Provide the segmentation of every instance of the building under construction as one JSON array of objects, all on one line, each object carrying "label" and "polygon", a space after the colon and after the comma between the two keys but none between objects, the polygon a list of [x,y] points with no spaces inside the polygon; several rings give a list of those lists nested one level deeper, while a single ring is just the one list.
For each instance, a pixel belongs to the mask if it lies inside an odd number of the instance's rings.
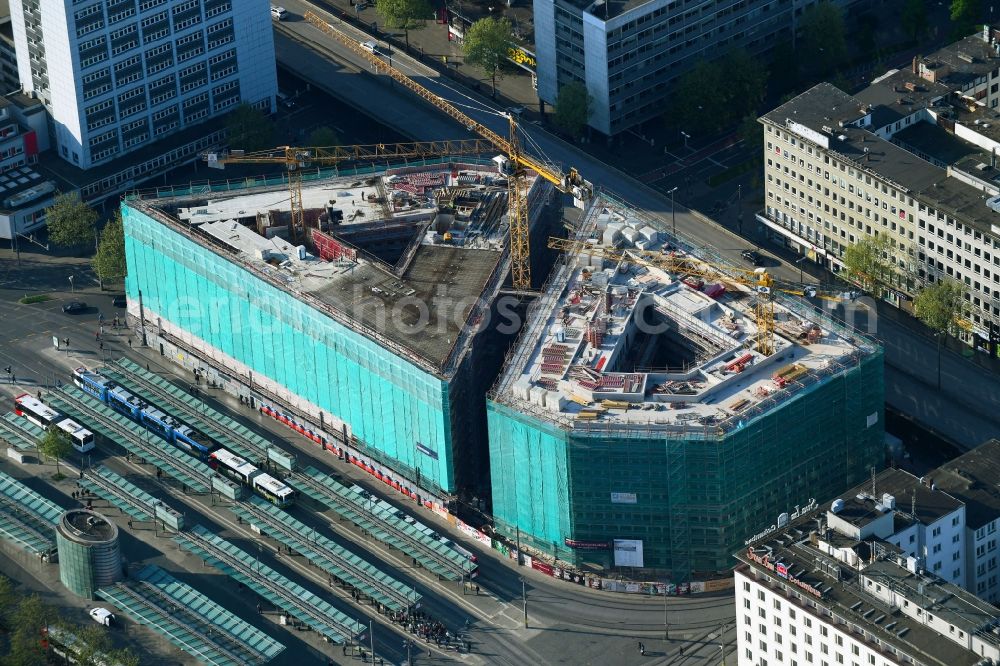
[{"label": "building under construction", "polygon": [[[469,158],[464,161],[431,160],[367,174],[306,176],[301,187],[303,226],[291,223],[288,183],[281,177],[195,191],[165,191],[128,198],[122,206],[129,271],[126,283],[130,321],[143,332],[146,343],[198,373],[197,377],[240,396],[246,403],[290,425],[421,500],[447,503],[461,490],[480,487],[488,479],[484,395],[498,372],[504,349],[502,337],[495,340],[495,300],[511,268],[506,244],[508,183],[494,160]],[[528,192],[529,221],[539,220],[551,199],[552,186],[540,178],[531,180]]]},{"label": "building under construction", "polygon": [[654,219],[606,198],[597,198],[582,220],[577,251],[556,266],[546,292],[529,308],[525,327],[489,397],[488,412],[494,521],[497,531],[522,544],[572,564],[642,576],[669,576],[676,581],[732,567],[731,553],[745,540],[819,499],[858,482],[883,462],[883,383],[881,347],[830,319],[801,299],[773,293],[766,304],[748,282],[767,273],[740,270],[702,251],[686,251],[673,243]]}]

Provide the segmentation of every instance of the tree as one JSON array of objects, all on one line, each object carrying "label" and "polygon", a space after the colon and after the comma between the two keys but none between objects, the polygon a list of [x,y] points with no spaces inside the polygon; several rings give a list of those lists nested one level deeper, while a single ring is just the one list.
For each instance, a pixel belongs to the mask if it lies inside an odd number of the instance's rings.
[{"label": "tree", "polygon": [[912,40],[917,41],[926,35],[929,25],[927,11],[926,0],[906,0],[901,12],[900,18],[900,22],[905,32]]},{"label": "tree", "polygon": [[496,97],[496,82],[498,77],[502,76],[501,66],[508,57],[513,40],[512,23],[506,18],[499,19],[488,17],[477,21],[470,27],[465,37],[463,48],[467,62],[481,68],[492,76],[492,96]]},{"label": "tree", "polygon": [[805,10],[799,23],[802,35],[800,40],[801,52],[798,56],[804,62],[813,63],[817,74],[825,74],[846,61],[847,51],[846,34],[843,13],[840,7],[827,0],[823,0]]},{"label": "tree", "polygon": [[556,125],[575,138],[579,137],[589,120],[589,116],[591,111],[592,99],[583,83],[574,81],[563,86],[558,93],[553,120]]},{"label": "tree", "polygon": [[844,257],[844,262],[847,279],[859,285],[866,291],[878,297],[882,296],[890,279],[893,270],[889,255],[891,251],[890,239],[886,236],[868,236],[847,247]]},{"label": "tree", "polygon": [[668,123],[680,131],[692,135],[713,132],[718,128],[718,113],[723,111],[723,90],[726,84],[722,71],[717,63],[701,60],[679,79],[667,117]]},{"label": "tree", "polygon": [[953,24],[953,34],[956,38],[966,36],[972,32],[976,23],[982,18],[983,12],[982,4],[981,0],[952,0],[950,7],[950,18]]},{"label": "tree", "polygon": [[125,277],[127,272],[123,226],[120,209],[106,225],[101,236],[97,252],[92,261],[92,266],[102,285],[104,281],[120,280]]},{"label": "tree", "polygon": [[316,147],[327,147],[340,145],[340,140],[336,132],[328,126],[321,126],[313,129],[308,138],[309,145]]},{"label": "tree", "polygon": [[408,30],[423,27],[427,18],[433,14],[433,9],[427,0],[376,0],[375,5],[377,13],[382,17],[388,28],[403,28],[407,50],[409,49]]},{"label": "tree", "polygon": [[128,648],[116,650],[110,653],[110,661],[121,666],[140,666],[141,662],[140,658],[137,656],[130,650]]},{"label": "tree", "polygon": [[676,87],[667,121],[679,130],[691,134],[715,133],[741,120],[745,115],[755,113],[766,92],[767,70],[759,60],[751,57],[745,51],[738,49],[728,53],[718,60],[698,62],[693,69],[681,77]]},{"label": "tree", "polygon": [[11,580],[5,576],[0,575],[0,630],[8,630],[12,628],[13,624],[11,620],[13,613],[17,603],[18,595]]},{"label": "tree", "polygon": [[768,75],[768,71],[759,58],[752,57],[746,50],[736,49],[726,54],[719,63],[723,70],[721,75],[729,81],[723,92],[725,96],[724,103],[726,113],[727,125],[738,120],[746,114],[755,113],[765,97]]},{"label": "tree", "polygon": [[6,662],[12,665],[21,666],[40,666],[47,663],[45,652],[41,640],[43,631],[56,621],[58,616],[54,608],[43,603],[38,595],[32,595],[21,599],[12,615],[13,624],[15,628],[10,637],[10,654]]},{"label": "tree", "polygon": [[95,226],[98,219],[97,212],[81,200],[77,192],[58,194],[54,200],[52,205],[44,210],[48,229],[48,238],[54,245],[62,247],[77,247],[94,241],[96,230]]},{"label": "tree", "polygon": [[250,151],[262,150],[272,146],[274,130],[272,121],[261,111],[246,103],[242,103],[226,116],[225,126],[228,136],[228,143],[234,148]]},{"label": "tree", "polygon": [[764,128],[754,115],[746,115],[741,122],[738,130],[745,147],[749,150],[754,159],[760,159],[764,144]]},{"label": "tree", "polygon": [[962,284],[953,280],[939,280],[919,290],[913,302],[915,316],[935,332],[938,344],[938,388],[941,389],[941,350],[945,334],[956,335],[958,327],[957,323],[965,311],[966,291]]},{"label": "tree", "polygon": [[59,461],[70,455],[73,450],[71,442],[68,435],[63,431],[55,427],[51,427],[38,439],[38,448],[40,453],[45,456],[54,459],[56,466],[56,473],[59,474]]},{"label": "tree", "polygon": [[80,628],[70,625],[65,628],[77,638],[77,648],[76,661],[82,666],[99,666],[109,654],[112,648],[112,642],[106,630],[102,627],[94,625]]}]

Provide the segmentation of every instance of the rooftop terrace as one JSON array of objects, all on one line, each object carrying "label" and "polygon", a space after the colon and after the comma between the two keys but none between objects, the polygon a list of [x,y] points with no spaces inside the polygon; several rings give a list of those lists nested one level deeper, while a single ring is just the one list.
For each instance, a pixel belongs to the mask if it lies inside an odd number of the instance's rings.
[{"label": "rooftop terrace", "polygon": [[335,318],[438,373],[447,374],[454,367],[475,327],[479,311],[492,300],[506,276],[506,181],[491,164],[470,163],[396,169],[375,176],[330,178],[303,183],[302,195],[307,237],[289,240],[289,195],[286,187],[255,187],[242,192],[199,198],[189,197],[136,200],[133,205],[201,242],[222,250],[264,279],[308,302]]},{"label": "rooftop terrace", "polygon": [[[735,276],[747,277],[747,270],[721,264],[713,257],[700,256],[668,243],[666,233],[631,209],[599,198],[585,217],[580,238],[592,243],[561,266],[546,291],[530,312],[527,326],[494,393],[497,400],[570,427],[587,427],[588,423],[609,427],[690,428],[727,428],[779,405],[802,387],[838,372],[875,348],[804,307],[776,306],[774,348],[767,354],[757,349],[756,295]],[[607,249],[656,252],[678,268],[669,270],[635,258],[611,262],[600,251]]]}]

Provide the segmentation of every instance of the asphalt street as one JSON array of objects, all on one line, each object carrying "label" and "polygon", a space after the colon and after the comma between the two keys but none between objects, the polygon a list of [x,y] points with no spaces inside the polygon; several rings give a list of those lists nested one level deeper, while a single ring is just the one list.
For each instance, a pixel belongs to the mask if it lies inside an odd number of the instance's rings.
[{"label": "asphalt street", "polygon": [[[415,587],[425,596],[425,609],[455,630],[469,622],[473,654],[438,653],[420,645],[416,664],[460,661],[469,664],[577,664],[716,663],[722,641],[734,646],[731,629],[722,635],[719,630],[734,617],[731,595],[666,599],[607,593],[559,582],[532,570],[517,570],[509,560],[454,531],[449,535],[477,554],[480,562],[479,596],[455,583],[438,581],[397,552],[387,550],[332,514],[316,514],[296,506],[294,516]],[[81,261],[65,260],[50,269],[47,284],[40,268],[31,288],[52,293],[51,301],[27,305],[17,303],[25,288],[0,288],[0,364],[14,366],[16,382],[0,386],[0,401],[10,405],[15,394],[34,392],[68,380],[71,369],[83,365],[90,367],[125,354],[184,387],[193,379],[178,374],[152,351],[129,346],[127,332],[109,330],[109,322],[118,311],[111,307],[111,293],[99,293]],[[240,406],[238,402],[218,392],[208,392],[207,400],[296,454],[303,465],[311,465],[362,485],[443,532],[450,532],[448,525],[429,512],[414,512],[410,503],[354,468],[318,451],[313,443]],[[394,663],[401,663],[404,634],[395,626],[327,587],[325,576],[299,558],[273,557],[274,542],[264,538],[263,560],[355,617],[371,617],[375,624],[376,652]],[[250,534],[224,509],[203,498],[186,494],[169,482],[158,485],[150,470],[116,458],[110,465],[142,481],[155,494],[165,494],[196,522],[204,523],[253,552]],[[157,562],[188,575],[197,575],[210,594],[232,595],[232,583],[170,545],[136,532],[129,559]],[[277,663],[299,663],[309,655],[325,654],[342,664],[339,650],[330,651],[307,634],[293,632],[291,641],[279,628],[277,636],[291,648]],[[61,305],[73,299],[86,301],[91,310],[78,316],[61,313]],[[524,628],[520,576],[524,578],[530,626]],[[58,290],[66,274],[75,274],[76,293]],[[104,350],[96,340],[99,313],[105,316]],[[70,339],[69,349],[53,349],[52,336]],[[50,489],[66,505],[69,487]],[[26,254],[21,261],[43,263],[44,257]],[[640,639],[648,649],[645,658],[637,653]],[[682,645],[686,648],[686,663],[677,655]],[[27,468],[37,475],[51,466]],[[247,608],[232,608],[245,617]],[[666,618],[670,640],[664,640]]]}]

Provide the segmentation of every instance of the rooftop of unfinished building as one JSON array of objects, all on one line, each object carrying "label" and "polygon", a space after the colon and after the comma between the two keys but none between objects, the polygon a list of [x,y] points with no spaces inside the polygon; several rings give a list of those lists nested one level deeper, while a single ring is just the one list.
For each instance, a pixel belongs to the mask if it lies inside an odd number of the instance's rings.
[{"label": "rooftop of unfinished building", "polygon": [[493,395],[497,401],[570,427],[681,429],[725,431],[776,407],[803,388],[856,364],[860,356],[878,348],[860,335],[823,318],[811,305],[775,305],[774,347],[770,354],[758,351],[754,292],[733,276],[748,276],[747,270],[721,264],[723,260],[673,246],[657,222],[633,210],[598,199],[585,216],[580,237],[591,241],[590,247],[652,251],[688,268],[671,271],[628,259],[615,263],[590,251],[571,256],[552,278],[549,289],[529,311],[527,327]]},{"label": "rooftop of unfinished building", "polygon": [[506,275],[506,180],[487,164],[466,163],[395,169],[375,175],[340,177],[304,182],[301,191],[308,237],[289,238],[290,198],[287,186],[258,187],[209,196],[136,200],[129,205],[159,213],[161,219],[193,233],[193,237],[215,247],[221,244],[248,268],[366,335],[435,372],[446,375],[475,326],[478,310],[494,298]]}]

